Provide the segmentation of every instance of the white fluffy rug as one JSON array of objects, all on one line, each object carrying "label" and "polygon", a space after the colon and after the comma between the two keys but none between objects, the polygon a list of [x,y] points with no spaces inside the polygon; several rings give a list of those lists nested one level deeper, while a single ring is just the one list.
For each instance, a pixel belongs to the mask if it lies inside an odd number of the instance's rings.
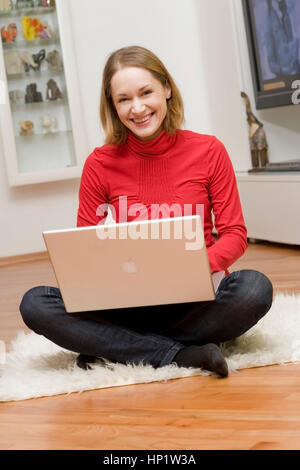
[{"label": "white fluffy rug", "polygon": [[[179,368],[175,364],[156,369],[149,366],[137,366],[107,363],[95,365],[93,370],[85,371],[75,365],[76,354],[61,348],[41,336],[34,333],[27,334],[19,332],[16,339],[11,343],[10,348],[6,355],[6,362],[1,366],[0,387],[0,401],[12,401],[95,389],[132,384],[166,380],[195,375],[209,375],[209,373],[200,369]],[[281,293],[276,295],[272,307],[266,316],[254,327],[245,334],[237,339],[223,344],[222,349],[227,360],[230,372],[240,369],[290,362],[300,362],[300,294],[294,295],[286,295]]]}]

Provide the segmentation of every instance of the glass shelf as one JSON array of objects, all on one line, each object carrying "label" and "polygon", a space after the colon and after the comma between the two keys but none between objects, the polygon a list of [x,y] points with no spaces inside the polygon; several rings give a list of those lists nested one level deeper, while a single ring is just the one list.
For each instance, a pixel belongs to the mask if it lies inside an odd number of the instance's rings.
[{"label": "glass shelf", "polygon": [[65,105],[68,101],[67,98],[64,97],[63,99],[59,99],[50,101],[46,100],[47,101],[28,103],[22,103],[14,104],[16,103],[11,103],[11,109],[14,110],[25,108],[28,110],[31,107],[35,107],[33,108],[40,107],[47,107],[50,105],[57,104],[61,104]]},{"label": "glass shelf", "polygon": [[69,135],[73,133],[71,129],[66,129],[68,130],[51,132],[39,133],[35,133],[31,135],[24,136],[18,135],[15,136],[16,141],[20,143],[28,142],[29,140],[32,141],[40,141],[44,139],[49,139],[49,137],[57,138],[57,137],[69,134]]},{"label": "glass shelf", "polygon": [[54,44],[56,44],[60,42],[60,40],[58,32],[55,32],[53,37],[45,39],[38,38],[30,41],[22,40],[18,40],[8,43],[2,42],[3,49],[12,50],[19,50],[20,48],[36,46],[44,46]]},{"label": "glass shelf", "polygon": [[16,136],[15,138],[16,146],[19,151],[19,169],[20,173],[26,173],[38,171],[45,171],[69,168],[76,166],[76,162],[73,135],[72,131],[66,130],[68,131],[59,131],[54,133],[36,134],[29,136]]},{"label": "glass shelf", "polygon": [[4,11],[0,11],[0,18],[2,17],[6,18],[7,17],[11,17],[28,16],[33,14],[36,15],[41,15],[45,14],[52,13],[55,11],[55,7],[28,7],[30,8],[26,8],[18,9],[14,8],[10,10]]},{"label": "glass shelf", "polygon": [[30,69],[30,71],[16,74],[9,74],[7,75],[7,79],[8,81],[12,80],[21,79],[27,79],[27,78],[31,80],[35,78],[45,77],[49,77],[61,75],[65,72],[64,71],[63,67],[60,67],[55,70],[45,69],[44,69],[37,71]]}]

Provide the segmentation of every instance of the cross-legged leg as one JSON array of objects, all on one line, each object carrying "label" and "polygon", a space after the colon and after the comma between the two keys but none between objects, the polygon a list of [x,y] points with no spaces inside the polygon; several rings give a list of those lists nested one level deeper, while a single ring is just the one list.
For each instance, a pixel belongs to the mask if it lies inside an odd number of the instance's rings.
[{"label": "cross-legged leg", "polygon": [[240,270],[232,273],[225,277],[222,281],[214,301],[190,303],[188,309],[183,311],[183,304],[178,304],[174,310],[173,318],[169,317],[169,323],[161,330],[161,334],[170,337],[179,342],[185,345],[203,345],[209,343],[213,343],[218,344],[235,338],[241,335],[247,331],[259,321],[268,311],[272,305],[273,295],[273,288],[269,279],[263,274],[254,270]]},{"label": "cross-legged leg", "polygon": [[25,324],[36,333],[44,336],[56,344],[66,349],[89,356],[103,357],[114,362],[151,364],[155,367],[163,366],[171,363],[174,356],[183,346],[171,338],[135,330],[124,326],[126,317],[137,318],[137,323],[141,323],[143,316],[142,309],[119,309],[108,311],[98,311],[67,314],[59,288],[47,286],[39,286],[31,289],[25,294],[20,305],[20,311]]}]

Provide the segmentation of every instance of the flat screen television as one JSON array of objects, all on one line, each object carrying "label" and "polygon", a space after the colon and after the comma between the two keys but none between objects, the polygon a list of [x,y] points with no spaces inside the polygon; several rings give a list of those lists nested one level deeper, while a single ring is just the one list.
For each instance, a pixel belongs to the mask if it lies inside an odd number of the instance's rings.
[{"label": "flat screen television", "polygon": [[300,100],[300,0],[242,0],[246,29],[251,68],[256,104],[256,109],[260,109],[299,104]]}]

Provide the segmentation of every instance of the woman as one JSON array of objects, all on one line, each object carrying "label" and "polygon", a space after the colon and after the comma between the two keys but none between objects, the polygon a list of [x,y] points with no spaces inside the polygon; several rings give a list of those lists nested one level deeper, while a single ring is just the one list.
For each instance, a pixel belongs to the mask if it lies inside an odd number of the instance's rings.
[{"label": "woman", "polygon": [[[133,46],[120,49],[111,54],[104,69],[100,109],[101,121],[106,134],[106,144],[92,152],[85,162],[79,192],[78,227],[103,223],[107,214],[103,208],[109,203],[113,210],[117,222],[126,218],[129,222],[138,216],[138,208],[146,205],[149,217],[158,218],[150,209],[161,204],[168,208],[175,204],[179,208],[189,207],[192,214],[196,213],[198,203],[204,207],[204,233],[212,272],[225,270],[226,274],[220,285],[215,301],[186,303],[132,308],[115,310],[86,312],[71,315],[66,312],[59,288],[46,286],[35,287],[24,295],[20,308],[25,324],[37,333],[41,334],[62,347],[79,353],[77,364],[83,368],[90,368],[89,364],[102,357],[115,362],[138,364],[142,362],[158,368],[171,363],[186,367],[197,367],[212,371],[221,377],[228,376],[228,368],[218,344],[237,337],[247,331],[269,310],[272,303],[272,284],[264,274],[253,270],[242,270],[229,273],[228,267],[242,255],[247,245],[246,231],[233,168],[224,146],[214,137],[180,129],[184,116],[182,99],[173,79],[160,60],[150,51],[141,47]],[[219,238],[215,244],[212,234],[212,209]],[[125,197],[126,201],[125,214],[123,202]]]}]

